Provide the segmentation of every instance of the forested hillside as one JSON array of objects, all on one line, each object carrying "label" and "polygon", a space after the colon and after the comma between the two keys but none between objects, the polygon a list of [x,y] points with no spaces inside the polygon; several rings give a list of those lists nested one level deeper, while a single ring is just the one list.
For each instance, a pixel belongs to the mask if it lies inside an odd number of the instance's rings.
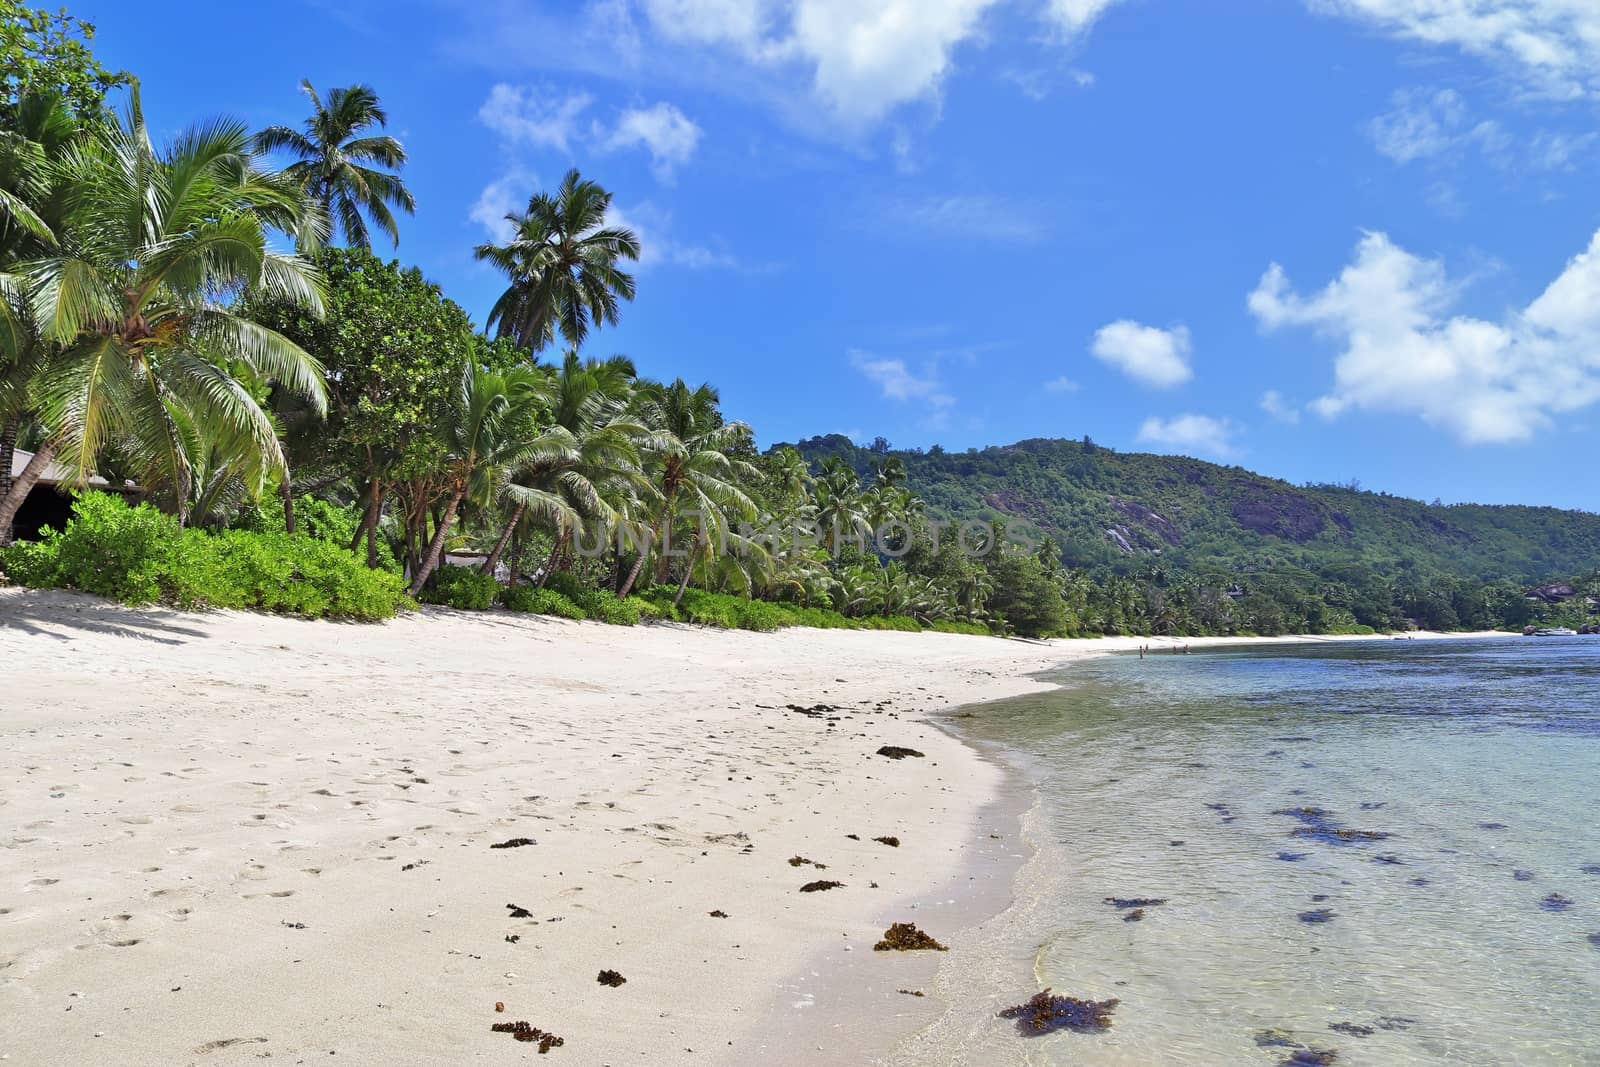
[{"label": "forested hillside", "polygon": [[1349,487],[1301,487],[1244,470],[1181,457],[1118,452],[1090,442],[1038,439],[961,453],[860,447],[839,434],[805,440],[794,446],[812,463],[837,454],[864,474],[890,454],[903,461],[908,487],[926,502],[930,518],[1000,520],[1014,534],[1052,537],[1060,544],[1064,564],[1096,573],[1139,574],[1158,564],[1174,572],[1263,572],[1304,570],[1326,575],[1355,569],[1392,578],[1437,574],[1477,580],[1512,579],[1529,583],[1588,571],[1600,564],[1600,514],[1537,507],[1465,505],[1440,506]]}]

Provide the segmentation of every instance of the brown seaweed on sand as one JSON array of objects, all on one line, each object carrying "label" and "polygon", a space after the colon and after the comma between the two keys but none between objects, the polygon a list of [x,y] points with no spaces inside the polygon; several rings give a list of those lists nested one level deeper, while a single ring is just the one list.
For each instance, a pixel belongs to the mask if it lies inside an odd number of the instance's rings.
[{"label": "brown seaweed on sand", "polygon": [[597,979],[598,983],[613,988],[618,987],[627,982],[626,978],[616,971],[609,969],[604,969],[599,972]]},{"label": "brown seaweed on sand", "polygon": [[947,947],[910,923],[894,923],[886,930],[882,939],[874,947],[874,951],[907,951],[924,950],[947,951]]},{"label": "brown seaweed on sand", "polygon": [[806,865],[810,865],[819,870],[826,870],[826,865],[796,854],[787,861],[791,867],[797,867]]},{"label": "brown seaweed on sand", "polygon": [[885,845],[889,847],[898,848],[900,844],[900,840],[897,836],[889,835],[887,836],[874,837],[874,841]]},{"label": "brown seaweed on sand", "polygon": [[509,911],[509,918],[532,918],[531,912],[517,905],[508,903],[506,907]]},{"label": "brown seaweed on sand", "polygon": [[896,990],[900,994],[916,997],[924,997],[925,995],[921,990],[902,989]]},{"label": "brown seaweed on sand", "polygon": [[843,887],[845,883],[829,880],[817,880],[806,884],[801,887],[799,891],[803,893],[808,893],[825,891],[837,888]]},{"label": "brown seaweed on sand", "polygon": [[924,758],[924,754],[917,750],[905,747],[886,745],[877,750],[876,754],[897,761],[909,757]]},{"label": "brown seaweed on sand", "polygon": [[545,1054],[552,1048],[564,1045],[564,1040],[555,1034],[544,1031],[523,1020],[512,1023],[493,1023],[490,1030],[497,1033],[507,1033],[512,1035],[514,1039],[520,1042],[538,1042],[538,1053]]},{"label": "brown seaweed on sand", "polygon": [[1120,1002],[1115,998],[1099,1002],[1064,996],[1052,995],[1051,989],[1047,988],[1025,1003],[1000,1011],[998,1017],[1017,1020],[1019,1031],[1026,1036],[1042,1035],[1065,1029],[1080,1033],[1102,1032],[1110,1028],[1112,1012]]},{"label": "brown seaweed on sand", "polygon": [[709,917],[720,918],[729,918],[728,914],[720,909],[716,909],[708,913]]},{"label": "brown seaweed on sand", "polygon": [[490,849],[509,849],[534,845],[537,843],[533,839],[525,837],[518,837],[499,843],[491,844]]}]

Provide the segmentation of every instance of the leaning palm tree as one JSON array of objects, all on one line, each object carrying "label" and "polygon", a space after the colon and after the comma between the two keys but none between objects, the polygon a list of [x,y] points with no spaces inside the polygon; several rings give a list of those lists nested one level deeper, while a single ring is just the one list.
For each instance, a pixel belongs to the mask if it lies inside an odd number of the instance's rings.
[{"label": "leaning palm tree", "polygon": [[505,481],[507,472],[521,465],[544,460],[567,453],[570,445],[564,433],[533,433],[533,413],[543,400],[544,384],[538,373],[528,368],[514,368],[501,374],[478,366],[467,367],[451,412],[435,431],[445,456],[438,478],[442,508],[432,537],[412,578],[411,595],[418,595],[436,568],[458,510],[469,497],[483,503],[503,494],[510,497],[521,506],[566,517],[566,502],[540,489],[520,486]]},{"label": "leaning palm tree", "polygon": [[[236,367],[309,398],[320,409],[326,402],[321,369],[315,359],[281,335],[237,314],[237,298],[263,295],[321,309],[321,279],[305,259],[268,250],[268,228],[294,233],[308,222],[304,199],[291,184],[258,168],[247,129],[240,123],[225,119],[191,129],[159,152],[150,141],[135,86],[124,121],[107,123],[90,141],[68,147],[58,169],[68,191],[57,246],[18,267],[34,327],[49,351],[30,393],[48,437],[34,458],[60,462],[79,479],[87,477],[104,448],[114,446],[143,484],[169,489],[181,522],[186,518],[199,435],[213,432],[250,445],[269,470],[281,470],[283,461],[273,422],[233,371]],[[0,508],[0,528],[8,524],[30,485],[26,470]]]},{"label": "leaning palm tree", "polygon": [[263,152],[287,151],[297,158],[284,172],[321,206],[350,247],[371,248],[367,218],[398,247],[398,229],[391,207],[415,214],[415,199],[397,173],[408,159],[403,145],[391,135],[370,133],[373,127],[386,127],[388,117],[372,87],[361,85],[332,89],[324,102],[309,80],[302,80],[301,87],[311,101],[313,110],[300,131],[283,125],[269,127],[256,134],[256,147]]},{"label": "leaning palm tree", "polygon": [[[646,442],[646,470],[659,501],[654,521],[618,597],[628,596],[653,548],[657,548],[676,520],[691,517],[694,525],[686,567],[692,568],[714,533],[726,533],[729,517],[753,518],[757,509],[738,481],[754,482],[760,475],[750,463],[732,458],[727,454],[750,434],[750,428],[742,422],[724,422],[718,410],[719,394],[709,384],[691,388],[681,379],[642,390],[641,412],[653,432]],[[665,581],[669,556],[664,550],[657,554],[657,581]],[[688,578],[677,591],[680,599]]]},{"label": "leaning palm tree", "polygon": [[531,198],[525,211],[505,216],[515,231],[506,245],[483,244],[474,249],[477,260],[489,262],[509,277],[510,285],[492,307],[487,325],[527,349],[538,351],[553,341],[557,332],[570,346],[579,347],[591,329],[617,323],[620,303],[635,298],[634,278],[618,266],[623,261],[639,260],[640,242],[632,230],[606,225],[612,194],[570,169],[555,194],[538,193]]}]

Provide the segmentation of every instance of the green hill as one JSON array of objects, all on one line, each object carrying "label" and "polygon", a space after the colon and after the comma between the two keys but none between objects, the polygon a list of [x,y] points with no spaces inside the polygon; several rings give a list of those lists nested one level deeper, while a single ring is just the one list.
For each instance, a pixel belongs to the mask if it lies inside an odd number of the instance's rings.
[{"label": "green hill", "polygon": [[1443,574],[1478,580],[1509,579],[1532,582],[1590,571],[1600,564],[1600,514],[1543,507],[1427,504],[1405,498],[1335,486],[1302,487],[1246,471],[1182,457],[1118,452],[1089,442],[1037,439],[967,452],[875,450],[859,446],[840,434],[803,440],[794,446],[813,464],[831,455],[843,456],[863,474],[889,454],[901,458],[910,488],[926,501],[930,518],[1004,520],[1010,533],[1056,538],[1066,564],[1093,572],[1134,574],[1158,565],[1175,572],[1244,574],[1298,570],[1332,575],[1355,567],[1391,576]]}]

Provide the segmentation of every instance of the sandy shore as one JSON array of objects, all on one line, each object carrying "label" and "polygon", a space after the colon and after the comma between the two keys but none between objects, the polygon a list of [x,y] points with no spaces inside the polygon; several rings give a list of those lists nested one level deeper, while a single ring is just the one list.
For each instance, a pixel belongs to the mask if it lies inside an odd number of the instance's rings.
[{"label": "sandy shore", "polygon": [[[1007,872],[1020,863],[1015,814],[1025,802],[1000,766],[930,725],[926,712],[1040,688],[1029,673],[1138,640],[1040,644],[948,635],[809,631],[763,635],[665,627],[619,628],[522,616],[429,611],[379,626],[312,623],[254,615],[130,611],[89,597],[0,589],[0,812],[0,1055],[19,1063],[217,1064],[253,1061],[442,1064],[503,1061],[537,1053],[489,1026],[521,1019],[566,1039],[551,1055],[576,1063],[839,1063],[912,1031],[940,1007],[896,992],[931,977],[934,961],[870,951],[891,918],[954,924],[1003,905]],[[910,746],[926,755],[894,761],[873,754],[882,745]],[[618,970],[628,983],[611,989],[595,981],[600,969]],[[798,892],[818,878],[845,883],[829,892]],[[789,703],[840,709],[810,716],[785,709]]]}]

